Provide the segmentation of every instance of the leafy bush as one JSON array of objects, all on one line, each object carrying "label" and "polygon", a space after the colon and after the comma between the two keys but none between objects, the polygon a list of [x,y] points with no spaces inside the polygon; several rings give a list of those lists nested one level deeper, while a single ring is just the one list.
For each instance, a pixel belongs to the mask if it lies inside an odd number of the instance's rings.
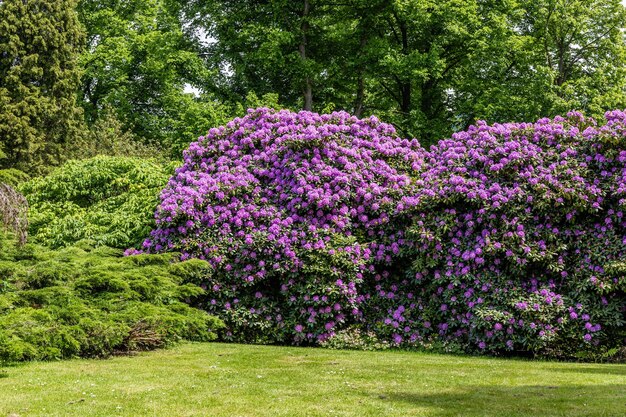
[{"label": "leafy bush", "polygon": [[34,242],[54,248],[58,248],[71,245],[83,239],[92,239],[98,244],[119,248],[127,248],[131,246],[139,245],[154,225],[154,210],[158,201],[158,194],[168,180],[168,168],[150,160],[138,158],[99,156],[90,159],[70,161],[58,168],[46,177],[36,178],[21,185],[19,189],[26,197],[31,207],[29,214],[30,220],[30,233]]},{"label": "leafy bush", "polygon": [[14,169],[0,169],[0,182],[14,187],[20,184],[20,183],[28,181],[30,179],[29,175],[20,170]]},{"label": "leafy bush", "polygon": [[122,123],[116,116],[112,107],[106,105],[100,112],[99,117],[89,128],[86,140],[76,149],[71,152],[71,159],[82,159],[91,158],[101,155],[115,156],[165,159],[165,152],[157,146],[146,144],[140,141],[129,131],[124,129]]},{"label": "leafy bush", "polygon": [[205,341],[215,339],[216,333],[223,325],[219,320],[202,311],[189,307],[185,302],[202,294],[203,290],[194,285],[183,283],[187,276],[206,272],[210,268],[206,262],[194,260],[178,264],[172,262],[172,255],[144,255],[136,257],[123,257],[121,251],[104,247],[94,248],[86,241],[79,246],[53,251],[28,244],[22,248],[16,248],[13,241],[0,234],[0,361],[41,360],[75,357],[103,357],[119,351],[125,352],[158,348],[182,339]]},{"label": "leafy bush", "polygon": [[209,260],[215,273],[196,282],[208,290],[201,307],[224,318],[228,327],[227,339],[244,341],[303,343],[322,342],[354,324],[397,346],[436,346],[482,352],[531,352],[564,357],[581,352],[608,352],[624,343],[626,224],[623,211],[626,204],[626,112],[611,112],[603,127],[577,113],[538,122],[488,126],[482,122],[426,151],[414,141],[397,138],[392,127],[372,119],[358,120],[342,112],[326,115],[257,109],[201,138],[185,152],[185,164],[178,169],[161,196],[156,228],[144,245],[148,252],[181,251],[184,260],[193,257]]},{"label": "leafy bush", "polygon": [[361,317],[362,294],[358,290],[372,258],[377,254],[368,247],[376,240],[396,249],[402,242],[402,233],[393,220],[398,204],[410,182],[407,172],[422,165],[417,141],[398,139],[392,126],[381,123],[374,118],[359,120],[344,113],[325,115],[259,109],[203,136],[184,153],[184,165],[178,169],[163,192],[157,214],[157,228],[143,245],[149,252],[180,251],[184,260],[193,257],[209,260],[216,272],[200,283],[208,290],[202,307],[222,317],[228,325],[227,340],[263,342],[309,342],[323,340],[343,325]]}]

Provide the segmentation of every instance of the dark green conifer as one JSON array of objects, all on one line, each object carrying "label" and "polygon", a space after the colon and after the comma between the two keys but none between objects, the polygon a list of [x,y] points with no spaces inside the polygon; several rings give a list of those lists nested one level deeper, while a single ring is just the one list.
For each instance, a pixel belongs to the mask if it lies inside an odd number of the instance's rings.
[{"label": "dark green conifer", "polygon": [[39,172],[62,161],[68,144],[78,143],[82,130],[82,114],[76,103],[76,94],[80,79],[78,56],[83,40],[83,34],[75,8],[75,0],[0,0],[0,168],[16,168],[31,172]]}]

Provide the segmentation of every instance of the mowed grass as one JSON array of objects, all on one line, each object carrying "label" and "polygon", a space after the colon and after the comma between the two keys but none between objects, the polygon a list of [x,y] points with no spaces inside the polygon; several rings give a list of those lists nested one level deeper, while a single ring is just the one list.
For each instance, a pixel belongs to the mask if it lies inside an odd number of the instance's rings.
[{"label": "mowed grass", "polygon": [[0,380],[0,416],[311,416],[626,416],[626,365],[540,362],[390,351],[381,352],[334,351],[321,349],[223,344],[184,344],[172,349],[107,360],[77,360],[47,363],[33,363],[7,368]]}]

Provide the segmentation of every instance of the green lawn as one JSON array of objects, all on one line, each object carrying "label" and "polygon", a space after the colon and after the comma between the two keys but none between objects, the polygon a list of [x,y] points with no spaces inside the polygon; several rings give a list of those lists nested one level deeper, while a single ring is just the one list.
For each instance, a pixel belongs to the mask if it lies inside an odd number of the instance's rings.
[{"label": "green lawn", "polygon": [[217,344],[184,344],[173,349],[108,360],[77,360],[49,363],[34,363],[7,368],[0,380],[0,416],[297,416],[626,416],[626,365],[581,364],[465,357],[405,352],[374,352],[334,351],[321,349]]}]

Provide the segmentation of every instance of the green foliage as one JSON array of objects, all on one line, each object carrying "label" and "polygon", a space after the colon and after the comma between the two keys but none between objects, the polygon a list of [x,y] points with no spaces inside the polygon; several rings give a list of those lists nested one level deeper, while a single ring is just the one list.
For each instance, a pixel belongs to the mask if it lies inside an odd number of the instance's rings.
[{"label": "green foliage", "polygon": [[395,125],[405,137],[418,137],[423,145],[427,145],[469,126],[477,119],[498,122],[530,120],[564,113],[572,109],[583,110],[595,117],[607,110],[626,106],[626,45],[623,34],[626,23],[626,10],[620,0],[460,1],[350,0],[339,2],[326,0],[270,1],[236,1],[213,0],[186,2],[185,10],[193,26],[208,32],[216,41],[205,46],[209,65],[220,75],[213,80],[225,101],[242,101],[249,90],[261,94],[278,92],[283,106],[290,108],[307,108],[306,94],[311,94],[315,111],[346,110],[358,116],[374,114]]},{"label": "green foliage", "polygon": [[115,109],[115,115],[121,123],[124,131],[130,131],[137,140],[167,148],[172,147],[178,140],[188,143],[202,133],[226,120],[224,107],[204,93],[199,97],[185,91],[188,86],[194,86],[202,93],[210,90],[212,73],[205,67],[196,44],[186,33],[175,2],[163,0],[115,2],[95,0],[81,1],[78,7],[79,16],[87,31],[87,48],[81,57],[81,63],[84,69],[81,92],[81,103],[91,126],[106,115],[107,107]]},{"label": "green foliage", "polygon": [[19,249],[14,247],[14,242],[5,236],[0,236],[0,353],[0,361],[43,360],[77,357],[105,357],[114,353],[159,348],[182,339],[204,341],[213,340],[222,324],[219,320],[183,302],[204,292],[197,286],[183,283],[186,279],[183,273],[206,274],[210,270],[206,263],[198,262],[178,264],[172,262],[172,255],[123,257],[121,251],[103,247],[94,248],[84,241],[81,246],[55,251],[32,245]]},{"label": "green foliage", "polygon": [[[41,172],[64,159],[98,154],[143,156],[153,152],[152,145],[178,156],[188,143],[206,131],[244,113],[245,108],[269,102],[274,108],[312,109],[322,113],[344,109],[358,116],[374,114],[394,124],[405,137],[418,137],[425,146],[471,125],[476,119],[499,122],[537,119],[579,109],[597,118],[607,109],[626,106],[626,44],[622,35],[626,22],[626,10],[620,0],[461,1],[347,0],[339,3],[328,0],[269,1],[215,0],[86,1],[8,0],[0,5],[0,167],[14,167],[31,172]],[[77,94],[90,129],[85,131],[74,99]],[[78,20],[83,24],[86,37],[80,32]],[[248,100],[256,94],[261,100]]]},{"label": "green foliage", "polygon": [[98,118],[89,129],[86,143],[81,147],[75,150],[72,156],[76,159],[84,159],[94,157],[99,155],[118,156],[166,159],[166,153],[156,145],[149,145],[137,140],[131,131],[125,130],[121,122],[115,114],[113,109],[108,106],[101,110]]},{"label": "green foliage", "polygon": [[0,183],[7,184],[11,186],[16,186],[23,182],[27,182],[30,178],[29,175],[17,169],[12,168],[10,169],[0,169]]},{"label": "green foliage", "polygon": [[553,0],[527,0],[507,5],[512,12],[506,13],[508,30],[503,36],[490,38],[486,57],[483,52],[474,56],[471,67],[459,75],[463,85],[456,100],[460,107],[458,112],[467,124],[478,118],[493,122],[528,120],[565,113],[573,109],[583,110],[589,115],[600,120],[606,110],[625,107],[626,103],[625,65],[626,53],[623,31],[626,24],[626,10],[620,0],[577,0],[573,1]]},{"label": "green foliage", "polygon": [[65,151],[70,144],[76,146],[81,140],[83,129],[81,111],[76,105],[76,94],[79,83],[80,71],[78,64],[78,55],[83,42],[83,35],[75,9],[75,0],[6,0],[0,3],[0,168],[15,168],[31,172],[45,171],[49,165],[55,165],[63,160]]},{"label": "green foliage", "polygon": [[71,245],[83,239],[92,239],[98,244],[124,249],[139,244],[154,226],[153,214],[156,207],[158,194],[165,185],[170,174],[170,169],[151,160],[128,157],[99,156],[94,158],[68,162],[45,177],[36,178],[21,185],[20,189],[26,197],[30,205],[30,234],[35,242],[55,248]]}]

